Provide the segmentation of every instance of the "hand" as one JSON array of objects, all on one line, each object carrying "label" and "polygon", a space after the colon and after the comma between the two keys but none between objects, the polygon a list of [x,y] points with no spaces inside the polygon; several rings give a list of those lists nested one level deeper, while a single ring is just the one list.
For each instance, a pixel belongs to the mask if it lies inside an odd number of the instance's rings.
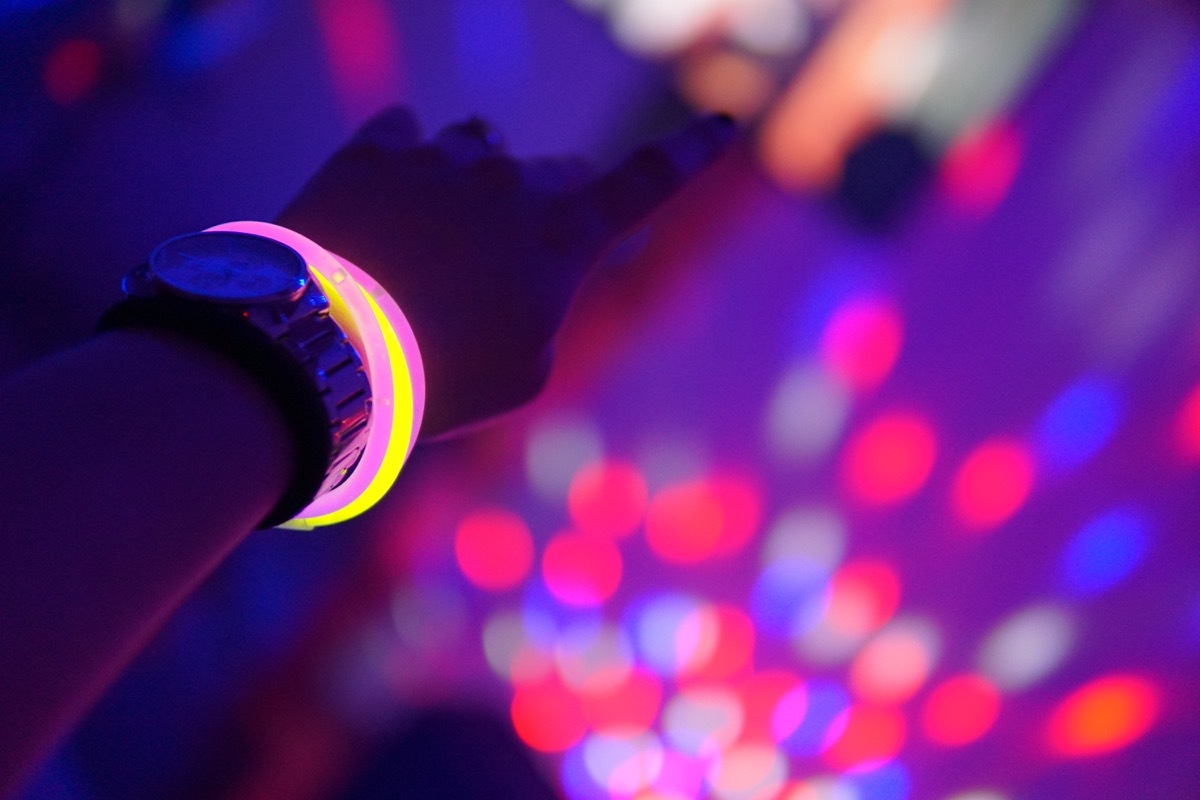
[{"label": "hand", "polygon": [[334,153],[277,220],[364,268],[394,296],[413,326],[426,368],[427,400],[422,436],[435,436],[516,407],[534,397],[548,378],[554,337],[580,284],[601,253],[645,218],[713,160],[733,138],[734,126],[727,117],[708,117],[694,121],[678,133],[642,147],[608,173],[596,177],[586,162],[572,158],[519,161],[506,154],[500,135],[479,118],[446,127],[433,140],[423,143],[411,112],[392,107],[366,123],[344,147]]}]

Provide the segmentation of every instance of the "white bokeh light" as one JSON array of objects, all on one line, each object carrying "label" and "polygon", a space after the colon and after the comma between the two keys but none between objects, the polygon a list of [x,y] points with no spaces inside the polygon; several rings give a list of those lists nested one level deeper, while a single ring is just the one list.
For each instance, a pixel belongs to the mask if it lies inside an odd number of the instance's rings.
[{"label": "white bokeh light", "polygon": [[989,633],[981,647],[977,659],[979,671],[1001,690],[1015,691],[1029,687],[1046,677],[1059,667],[1074,646],[1076,627],[1073,615],[1065,608],[1051,603],[1028,607],[1007,618]]}]

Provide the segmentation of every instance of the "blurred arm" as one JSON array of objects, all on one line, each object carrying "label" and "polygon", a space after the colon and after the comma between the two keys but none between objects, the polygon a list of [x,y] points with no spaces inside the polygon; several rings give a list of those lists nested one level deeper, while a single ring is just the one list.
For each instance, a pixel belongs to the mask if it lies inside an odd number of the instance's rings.
[{"label": "blurred arm", "polygon": [[172,610],[259,521],[283,492],[291,471],[290,432],[269,398],[248,375],[203,348],[165,334],[122,332],[100,336],[4,380],[0,388],[0,632],[0,795],[5,795],[100,694]]}]

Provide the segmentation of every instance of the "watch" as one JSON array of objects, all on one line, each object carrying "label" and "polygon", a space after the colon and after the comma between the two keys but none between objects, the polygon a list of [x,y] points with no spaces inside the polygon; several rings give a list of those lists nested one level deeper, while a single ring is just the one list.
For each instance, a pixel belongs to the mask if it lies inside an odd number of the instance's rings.
[{"label": "watch", "polygon": [[209,346],[246,368],[268,392],[288,422],[297,451],[292,481],[283,497],[258,527],[274,527],[292,518],[313,502],[343,484],[355,469],[365,449],[372,418],[372,390],[363,358],[330,314],[330,301],[298,251],[275,239],[247,232],[208,231],[188,234],[165,241],[154,250],[147,261],[129,273],[121,285],[126,299],[109,310],[99,323],[100,330],[140,327],[170,331]]}]

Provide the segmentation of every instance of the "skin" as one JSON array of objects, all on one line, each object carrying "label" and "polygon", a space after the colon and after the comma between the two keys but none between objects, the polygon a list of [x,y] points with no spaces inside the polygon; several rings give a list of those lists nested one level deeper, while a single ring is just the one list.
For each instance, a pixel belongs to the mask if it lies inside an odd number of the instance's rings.
[{"label": "skin", "polygon": [[[5,556],[0,565],[0,796],[8,796],[99,696],[172,611],[252,529],[282,493],[291,473],[292,452],[286,426],[268,397],[242,369],[196,345],[166,334],[127,331],[98,336],[0,381],[0,532]],[[512,409],[537,394],[549,373],[552,343],[575,293],[597,258],[717,157],[733,136],[732,124],[717,118],[698,119],[677,134],[641,148],[602,176],[577,159],[515,160],[506,154],[500,137],[481,120],[467,120],[423,141],[411,112],[394,107],[372,119],[324,165],[277,220],[359,264],[394,295],[414,327],[427,369],[427,411],[421,438],[440,436]]]}]

